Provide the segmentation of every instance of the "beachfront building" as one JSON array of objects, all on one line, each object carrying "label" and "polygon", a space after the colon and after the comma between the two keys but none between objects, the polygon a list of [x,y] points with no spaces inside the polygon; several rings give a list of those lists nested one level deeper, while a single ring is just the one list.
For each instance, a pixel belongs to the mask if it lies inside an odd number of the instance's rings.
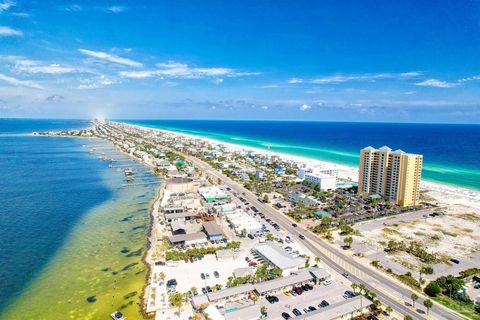
[{"label": "beachfront building", "polygon": [[320,190],[334,190],[336,187],[336,178],[335,176],[322,173],[313,172],[311,173],[306,173],[305,176],[305,180],[309,181],[316,184],[320,187]]},{"label": "beachfront building", "polygon": [[275,244],[271,243],[264,243],[256,246],[252,249],[259,257],[273,267],[281,269],[284,277],[289,275],[293,272],[299,271],[299,268],[303,267],[305,263],[305,259],[298,257],[294,257],[289,254],[281,247]]},{"label": "beachfront building", "polygon": [[423,156],[416,154],[408,154],[401,150],[392,151],[389,147],[385,146],[378,149],[371,147],[367,147],[361,150],[360,157],[360,164],[358,186],[359,193],[362,195],[378,194],[389,200],[391,200],[402,206],[406,206],[417,205],[419,193],[419,188],[421,176]]},{"label": "beachfront building", "polygon": [[228,198],[227,194],[220,188],[217,186],[205,186],[207,187],[202,187],[198,188],[198,191],[200,195],[204,198],[206,202],[211,203],[209,202],[222,201],[226,201]]}]

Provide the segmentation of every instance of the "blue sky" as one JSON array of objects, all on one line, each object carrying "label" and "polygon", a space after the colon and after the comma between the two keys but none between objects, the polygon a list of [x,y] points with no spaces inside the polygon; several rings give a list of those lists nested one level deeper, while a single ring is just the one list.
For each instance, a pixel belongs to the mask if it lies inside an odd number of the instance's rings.
[{"label": "blue sky", "polygon": [[83,118],[102,116],[111,118],[200,119],[273,119],[362,121],[480,123],[480,1],[148,1],[81,1],[77,2],[0,0],[0,117],[34,117]]}]

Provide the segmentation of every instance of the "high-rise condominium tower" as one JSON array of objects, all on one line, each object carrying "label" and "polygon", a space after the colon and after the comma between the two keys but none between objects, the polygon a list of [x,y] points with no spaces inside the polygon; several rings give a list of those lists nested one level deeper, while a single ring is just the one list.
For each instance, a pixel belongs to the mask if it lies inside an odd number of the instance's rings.
[{"label": "high-rise condominium tower", "polygon": [[385,146],[379,149],[371,147],[367,147],[361,150],[360,159],[359,182],[358,190],[361,195],[379,194],[385,198],[393,201],[402,206],[417,205],[419,193],[423,156],[415,154],[408,154],[401,150],[393,151],[389,148]]}]

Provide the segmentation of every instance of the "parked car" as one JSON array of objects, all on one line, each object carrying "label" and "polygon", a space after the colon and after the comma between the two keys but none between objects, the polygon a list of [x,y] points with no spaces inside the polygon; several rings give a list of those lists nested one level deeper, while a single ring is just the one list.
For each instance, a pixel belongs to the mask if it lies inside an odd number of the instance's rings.
[{"label": "parked car", "polygon": [[203,294],[206,294],[208,292],[206,288],[204,286],[201,290]]},{"label": "parked car", "polygon": [[329,306],[329,305],[328,301],[324,300],[322,300],[320,304],[318,306],[319,308],[323,308]]},{"label": "parked car", "polygon": [[254,239],[254,236],[252,234],[248,234],[247,237],[251,239]]},{"label": "parked car", "polygon": [[219,278],[219,274],[218,271],[214,271],[213,273],[215,278]]},{"label": "parked car", "polygon": [[205,273],[206,280],[207,279],[211,278],[209,277],[211,276],[207,273]]},{"label": "parked car", "polygon": [[281,314],[283,318],[283,319],[287,320],[285,319],[291,319],[291,317],[288,313],[284,312]]},{"label": "parked car", "polygon": [[302,288],[296,287],[293,288],[294,292],[295,292],[299,295],[301,295],[303,293],[301,289]]},{"label": "parked car", "polygon": [[300,316],[302,314],[301,311],[295,308],[292,310],[292,313],[296,316]]},{"label": "parked car", "polygon": [[341,274],[343,275],[343,276],[348,279],[350,277],[349,273],[345,272]]},{"label": "parked car", "polygon": [[313,286],[309,284],[305,284],[305,285],[309,290],[313,290]]},{"label": "parked car", "polygon": [[450,261],[456,264],[459,264],[461,262],[457,259],[455,258],[451,258],[453,259],[450,259]]},{"label": "parked car", "polygon": [[313,306],[309,306],[308,308],[310,311],[314,311],[318,309]]},{"label": "parked car", "polygon": [[300,239],[305,240],[305,239],[304,235],[300,234],[299,237]]}]

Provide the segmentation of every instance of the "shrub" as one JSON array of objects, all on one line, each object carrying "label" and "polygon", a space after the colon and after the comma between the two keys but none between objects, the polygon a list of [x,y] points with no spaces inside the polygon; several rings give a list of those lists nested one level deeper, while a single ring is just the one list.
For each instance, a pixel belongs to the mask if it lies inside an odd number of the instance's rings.
[{"label": "shrub", "polygon": [[440,287],[436,281],[433,281],[429,283],[424,290],[424,291],[428,296],[435,297],[441,292],[441,288]]}]

